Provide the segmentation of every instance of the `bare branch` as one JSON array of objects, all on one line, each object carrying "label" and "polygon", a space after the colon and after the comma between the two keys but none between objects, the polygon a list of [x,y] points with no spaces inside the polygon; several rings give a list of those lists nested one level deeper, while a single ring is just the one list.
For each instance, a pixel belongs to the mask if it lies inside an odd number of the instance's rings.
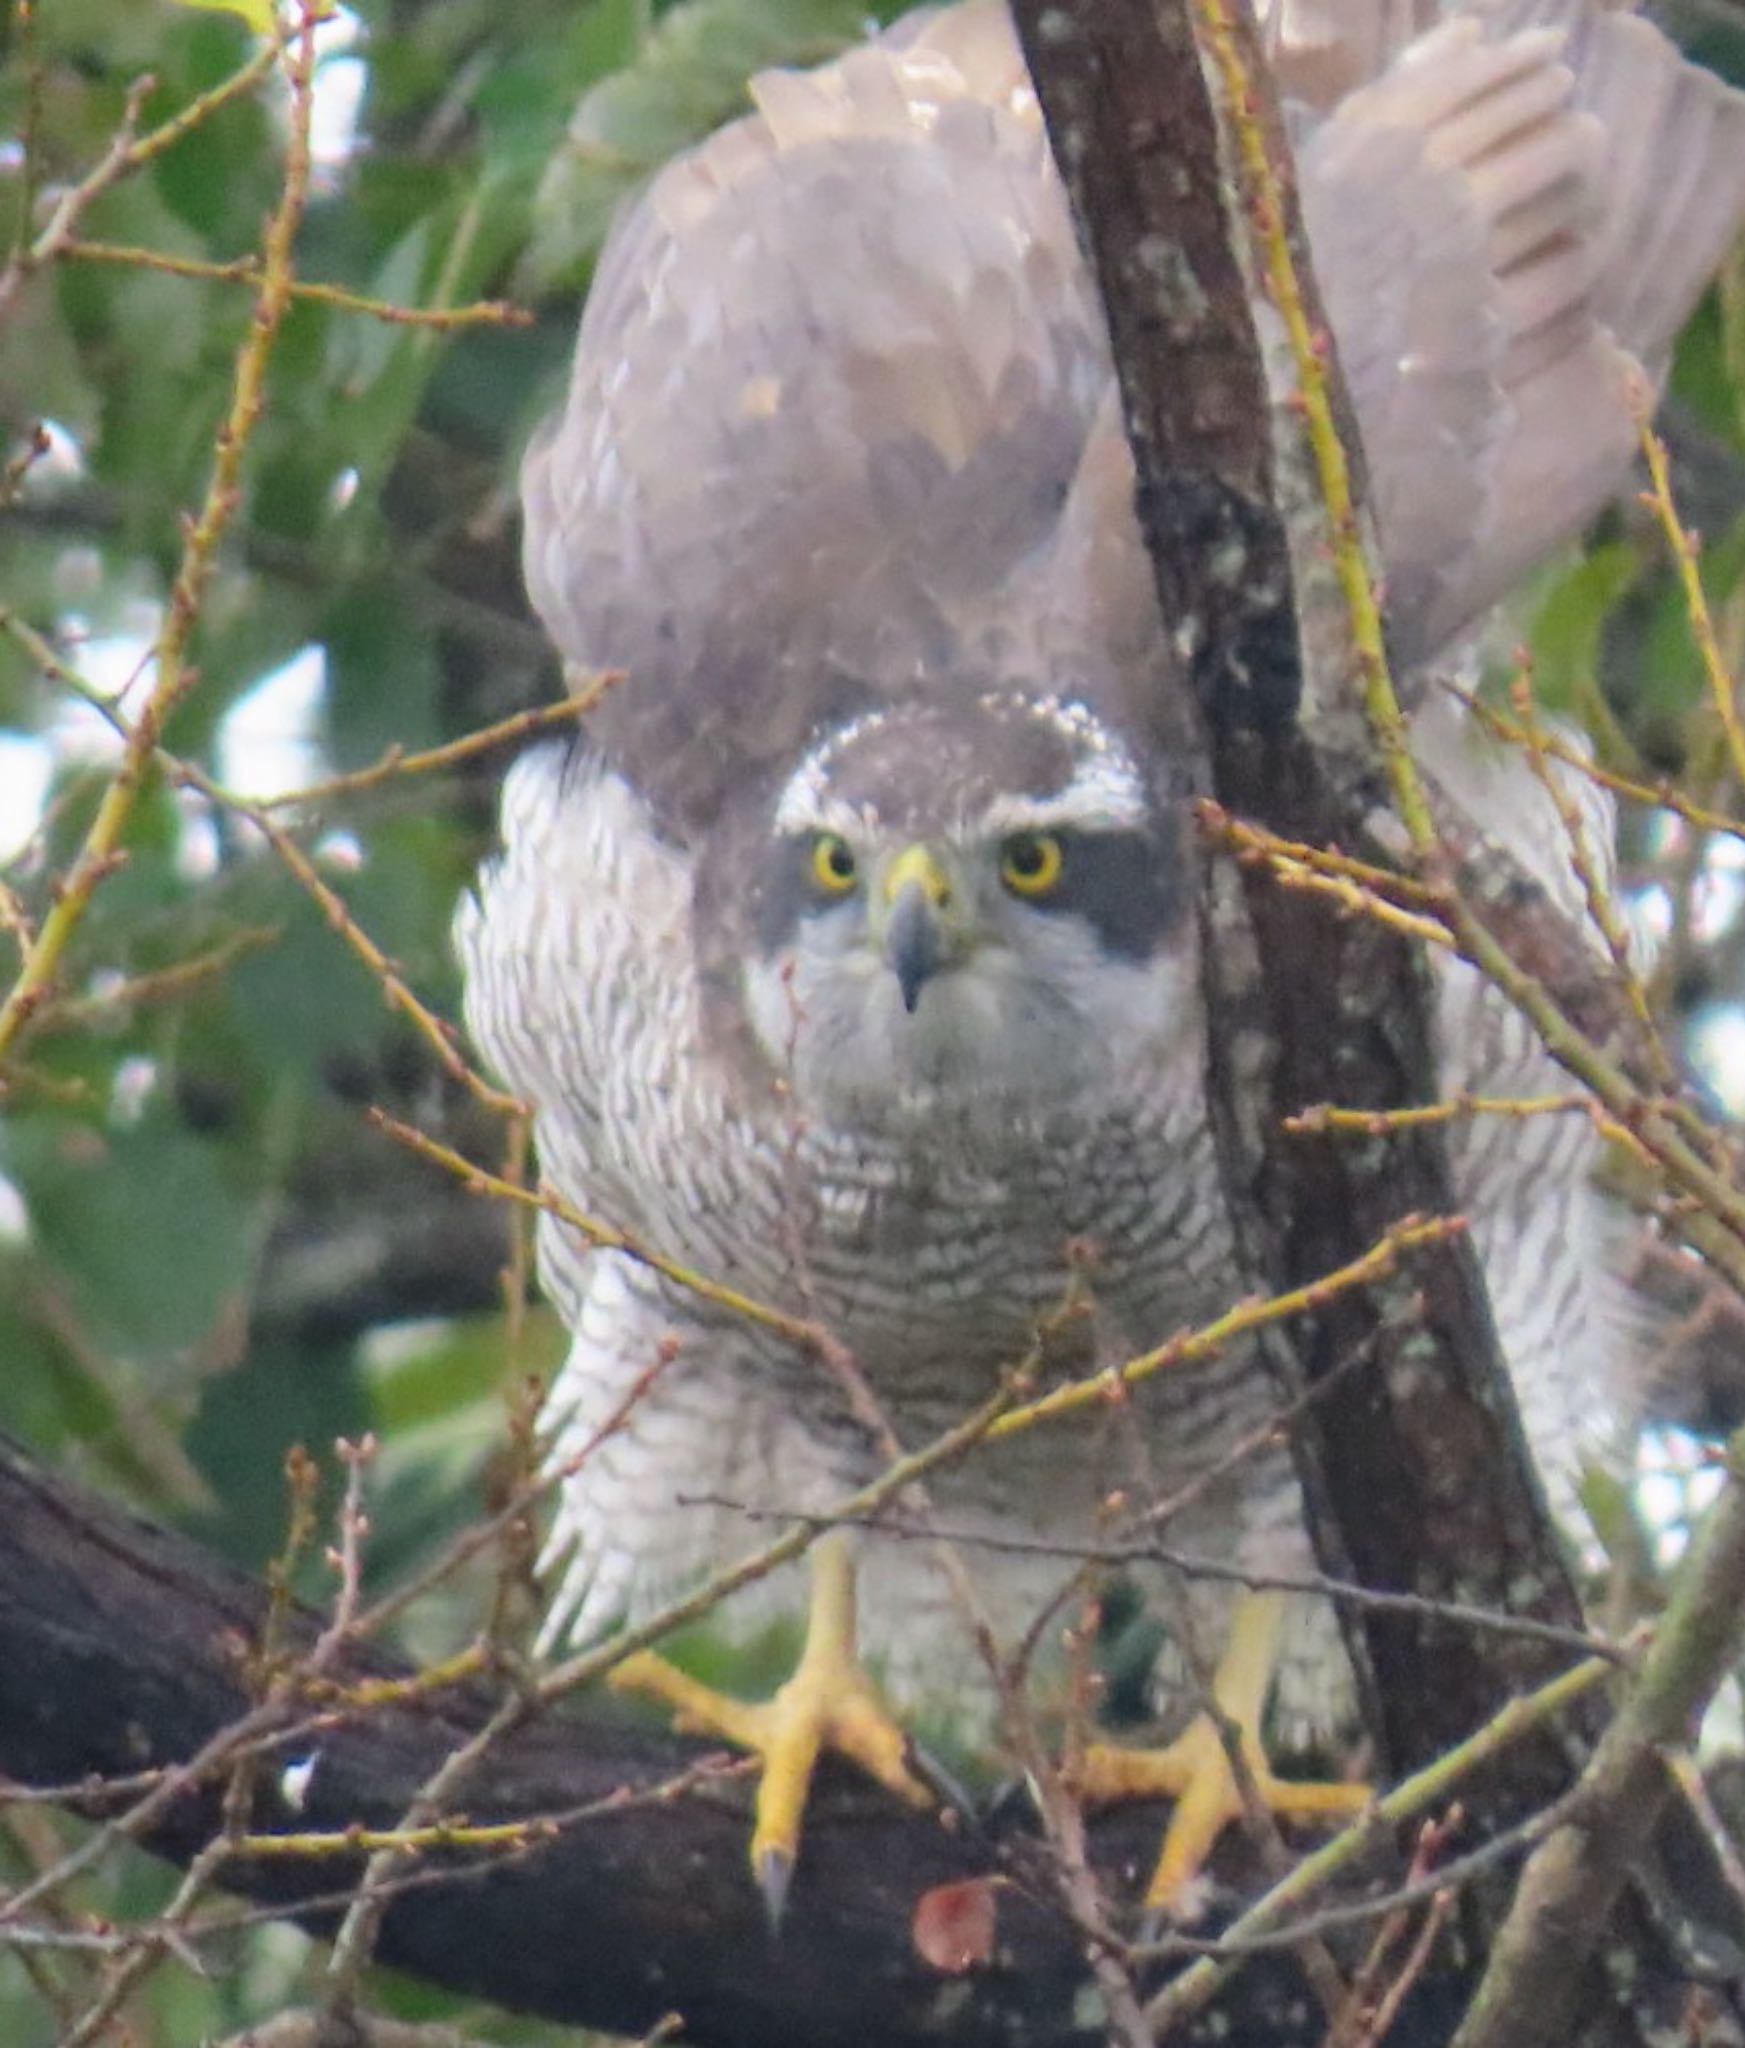
[{"label": "bare branch", "polygon": [[[845,1771],[829,1770],[808,1817],[805,1855],[776,1950],[744,1858],[750,1796],[738,1775],[678,1799],[708,1750],[615,1721],[581,1722],[542,1710],[496,1740],[466,1785],[466,1827],[512,1827],[508,1848],[416,1845],[409,1875],[385,1897],[381,1958],[473,1995],[566,2021],[637,2033],[678,2010],[692,2039],[729,2048],[838,2048],[875,2039],[891,2048],[971,2042],[994,2048],[1089,2048],[1104,2037],[1081,1927],[1057,1905],[1029,1814],[1012,1801],[985,1829],[918,1815]],[[387,1656],[350,1644],[338,1652],[329,1680],[369,1691],[362,1707],[286,1695],[274,1711],[252,1706],[245,1666],[271,1610],[267,1591],[173,1536],[59,1487],[0,1440],[0,1771],[51,1785],[87,1815],[147,1814],[127,1831],[157,1853],[190,1862],[221,1840],[226,1777],[245,1747],[260,1756],[248,1836],[215,1869],[221,1885],[327,1931],[362,1871],[365,1849],[335,1850],[346,1828],[394,1830],[420,1786],[478,1737],[508,1696],[500,1684],[421,1689]],[[914,1914],[936,1887],[996,1878],[996,1946],[989,1964],[957,1975],[929,1964],[914,1944]],[[1256,1956],[1217,2007],[1235,2036],[1267,2048],[1310,2048],[1295,2013],[1305,1986],[1288,1956]],[[1155,1849],[1155,1807],[1097,1818],[1088,1841],[1101,1884],[1119,1883]],[[1253,1852],[1234,1836],[1219,1852],[1219,1873],[1251,1891],[1260,1879]],[[307,1658],[322,1632],[319,1618],[292,1609],[284,1620],[285,1652]],[[249,1852],[259,1834],[304,1836],[309,1854]],[[141,1798],[139,1771],[164,1769]]]}]

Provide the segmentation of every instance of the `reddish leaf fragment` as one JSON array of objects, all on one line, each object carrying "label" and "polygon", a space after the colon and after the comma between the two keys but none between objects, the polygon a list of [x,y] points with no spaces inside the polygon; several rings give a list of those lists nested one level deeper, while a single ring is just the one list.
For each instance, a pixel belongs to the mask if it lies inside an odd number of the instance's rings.
[{"label": "reddish leaf fragment", "polygon": [[962,1974],[990,1962],[994,1946],[996,1921],[995,1886],[989,1879],[980,1878],[935,1887],[922,1895],[915,1910],[911,1933],[918,1954],[933,1967],[948,1974]]}]

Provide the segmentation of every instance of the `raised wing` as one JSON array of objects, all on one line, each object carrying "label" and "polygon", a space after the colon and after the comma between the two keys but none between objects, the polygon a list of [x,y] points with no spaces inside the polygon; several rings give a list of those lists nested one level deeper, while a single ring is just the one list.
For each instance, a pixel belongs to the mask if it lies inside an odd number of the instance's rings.
[{"label": "raised wing", "polygon": [[1672,340],[1745,214],[1745,98],[1687,62],[1645,21],[1566,0],[1513,1],[1455,16],[1417,42],[1307,134],[1299,158],[1304,209],[1320,282],[1364,435],[1400,652],[1427,656],[1502,596],[1547,551],[1579,532],[1625,477],[1636,439],[1630,391],[1663,375]]},{"label": "raised wing", "polygon": [[816,73],[765,73],[752,87],[758,111],[661,173],[609,245],[584,316],[568,403],[526,459],[526,568],[534,600],[567,658],[631,671],[594,729],[669,826],[685,837],[795,759],[811,729],[918,675],[1007,666],[999,601],[1020,567],[1049,545],[1109,375],[1102,322],[1004,12],[984,4],[923,20]]}]

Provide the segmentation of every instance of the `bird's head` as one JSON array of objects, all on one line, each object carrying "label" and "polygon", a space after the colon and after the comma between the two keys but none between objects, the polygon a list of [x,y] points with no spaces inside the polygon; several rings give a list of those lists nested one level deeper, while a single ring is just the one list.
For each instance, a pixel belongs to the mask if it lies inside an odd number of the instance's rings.
[{"label": "bird's head", "polygon": [[1083,706],[1012,692],[898,704],[866,716],[815,745],[781,791],[763,858],[746,992],[753,1025],[767,1055],[791,1081],[799,1108],[841,1125],[875,1128],[953,1115],[1045,1116],[1051,1107],[1130,1080],[1135,1061],[1160,1042],[1185,995],[1188,865],[1179,822],[1147,789],[1125,744]]}]

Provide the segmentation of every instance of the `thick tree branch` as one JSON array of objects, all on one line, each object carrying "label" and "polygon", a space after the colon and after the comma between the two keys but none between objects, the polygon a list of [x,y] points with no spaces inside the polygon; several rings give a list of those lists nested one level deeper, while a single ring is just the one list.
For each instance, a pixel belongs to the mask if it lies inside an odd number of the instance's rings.
[{"label": "thick tree branch", "polygon": [[[686,2038],[727,2048],[920,2048],[942,2043],[1017,2048],[1088,2048],[1103,2037],[1081,1934],[1053,1904],[1045,1853],[1020,1800],[986,1829],[917,1815],[845,1772],[831,1773],[808,1817],[805,1853],[779,1940],[771,1936],[746,1863],[750,1805],[744,1777],[662,1797],[706,1753],[700,1745],[618,1724],[551,1717],[525,1724],[496,1747],[465,1790],[470,1824],[558,1819],[551,1839],[501,1853],[425,1850],[384,1919],[380,1956],[440,1984],[560,2020],[638,2034],[673,2010],[685,2016]],[[18,1783],[74,1787],[65,1802],[93,1815],[121,1816],[141,1796],[99,1783],[181,1766],[255,1707],[245,1670],[267,1615],[267,1590],[167,1532],[72,1492],[0,1439],[0,1772]],[[348,1706],[290,1695],[283,1736],[269,1741],[249,1826],[260,1835],[393,1828],[430,1774],[483,1725],[503,1695],[483,1687]],[[1232,2035],[1261,2048],[1310,2048],[1322,2025],[1294,1962],[1282,1952],[1250,1959],[1215,2010]],[[219,1873],[225,1887],[329,1930],[365,1859],[328,1854],[238,1857]],[[996,1946],[989,1963],[955,1975],[928,1964],[913,1939],[916,1907],[937,1886],[992,1879]],[[187,1863],[221,1832],[225,1774],[186,1787],[137,1838],[157,1853]],[[1130,1887],[1156,1850],[1156,1808],[1101,1819],[1092,1837],[1099,1870],[1115,1888]],[[1399,2048],[1432,2048],[1446,2038],[1452,2008],[1444,1985],[1413,2018]],[[407,1674],[381,1652],[348,1650],[327,1677],[338,1683]],[[1262,1884],[1254,1855],[1233,1837],[1220,1857],[1220,1875],[1252,1895]],[[280,1792],[284,1763],[314,1761],[295,1807]],[[295,1614],[286,1650],[306,1656],[321,1623]]]}]

